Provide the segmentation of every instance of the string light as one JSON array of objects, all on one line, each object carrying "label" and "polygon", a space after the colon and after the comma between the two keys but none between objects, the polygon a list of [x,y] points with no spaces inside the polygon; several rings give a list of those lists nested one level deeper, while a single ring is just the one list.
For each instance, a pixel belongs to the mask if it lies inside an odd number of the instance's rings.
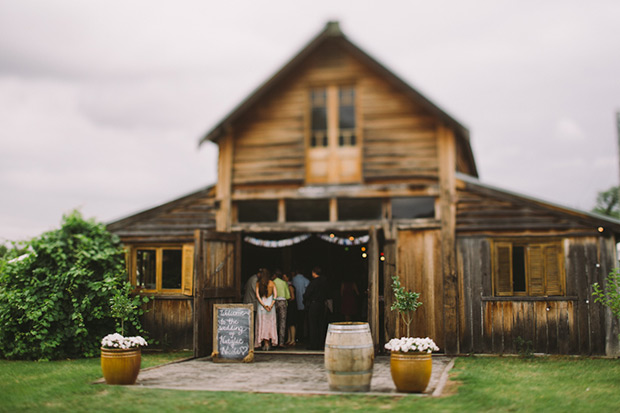
[{"label": "string light", "polygon": [[365,258],[363,259],[367,258],[367,253],[363,252],[365,253],[362,253],[362,258]]},{"label": "string light", "polygon": [[361,247],[361,251],[364,252],[366,251],[366,247]]}]

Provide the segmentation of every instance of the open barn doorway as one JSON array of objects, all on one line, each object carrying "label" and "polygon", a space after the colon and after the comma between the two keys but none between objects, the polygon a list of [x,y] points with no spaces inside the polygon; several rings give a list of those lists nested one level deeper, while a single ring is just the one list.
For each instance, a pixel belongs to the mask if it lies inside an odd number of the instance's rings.
[{"label": "open barn doorway", "polygon": [[[286,233],[260,233],[244,234],[242,245],[242,284],[245,288],[247,281],[260,268],[267,268],[271,271],[280,270],[289,274],[300,271],[310,281],[312,269],[319,266],[329,281],[330,310],[327,315],[328,322],[345,321],[368,321],[368,234],[363,232],[344,233],[334,232],[327,232],[318,234]],[[353,284],[355,288],[355,299],[352,304],[347,294]],[[345,299],[343,303],[343,293],[345,293]]]}]

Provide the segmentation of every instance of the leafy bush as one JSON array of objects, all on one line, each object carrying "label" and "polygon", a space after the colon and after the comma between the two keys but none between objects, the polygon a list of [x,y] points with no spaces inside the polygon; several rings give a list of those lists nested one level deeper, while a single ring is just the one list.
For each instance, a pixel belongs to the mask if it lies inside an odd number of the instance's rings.
[{"label": "leafy bush", "polygon": [[617,317],[620,317],[620,268],[614,268],[608,275],[606,279],[606,286],[603,290],[597,282],[593,284],[593,295],[595,298],[594,302],[600,303],[610,308],[611,312]]},{"label": "leafy bush", "polygon": [[[101,338],[115,330],[115,322],[111,313],[110,300],[117,294],[129,295],[129,287],[124,262],[124,253],[118,237],[108,232],[104,225],[91,220],[84,220],[79,212],[75,211],[63,217],[60,229],[47,232],[23,245],[29,252],[17,258],[18,250],[10,250],[4,259],[0,261],[0,351],[0,357],[11,359],[56,359],[97,355]],[[141,332],[137,312],[130,319],[130,323]]]}]

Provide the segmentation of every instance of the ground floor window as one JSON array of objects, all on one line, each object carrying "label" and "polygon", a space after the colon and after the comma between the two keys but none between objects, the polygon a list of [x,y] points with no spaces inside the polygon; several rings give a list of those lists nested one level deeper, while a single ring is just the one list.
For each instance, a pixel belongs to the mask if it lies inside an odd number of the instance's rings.
[{"label": "ground floor window", "polygon": [[142,246],[128,246],[128,267],[132,284],[138,288],[146,292],[169,293],[181,293],[192,296],[193,272],[193,261],[194,249],[192,244],[160,246],[156,245]]},{"label": "ground floor window", "polygon": [[561,296],[565,294],[565,277],[563,253],[560,241],[544,242],[517,240],[499,240],[492,243],[494,292],[496,296]]}]

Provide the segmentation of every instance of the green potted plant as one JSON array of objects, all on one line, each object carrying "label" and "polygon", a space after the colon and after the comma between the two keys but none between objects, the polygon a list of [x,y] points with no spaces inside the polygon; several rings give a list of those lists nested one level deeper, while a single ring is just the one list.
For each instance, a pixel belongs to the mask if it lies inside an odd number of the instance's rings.
[{"label": "green potted plant", "polygon": [[104,337],[101,342],[101,365],[104,378],[107,384],[135,384],[139,373],[141,362],[141,348],[148,345],[146,340],[140,336],[125,337],[125,323],[133,317],[134,317],[141,301],[139,296],[132,297],[130,294],[131,285],[128,283],[121,288],[115,291],[110,301],[111,315],[117,319],[120,326],[120,334],[116,333],[110,334]]},{"label": "green potted plant", "polygon": [[415,311],[423,303],[419,301],[420,294],[406,289],[402,286],[398,277],[392,276],[392,286],[394,297],[394,302],[391,307],[392,311],[398,311],[407,328],[407,337],[394,338],[385,344],[385,348],[390,351],[390,371],[396,387],[399,392],[423,392],[429,383],[432,371],[432,352],[440,350],[431,338],[410,337],[410,326]]}]

